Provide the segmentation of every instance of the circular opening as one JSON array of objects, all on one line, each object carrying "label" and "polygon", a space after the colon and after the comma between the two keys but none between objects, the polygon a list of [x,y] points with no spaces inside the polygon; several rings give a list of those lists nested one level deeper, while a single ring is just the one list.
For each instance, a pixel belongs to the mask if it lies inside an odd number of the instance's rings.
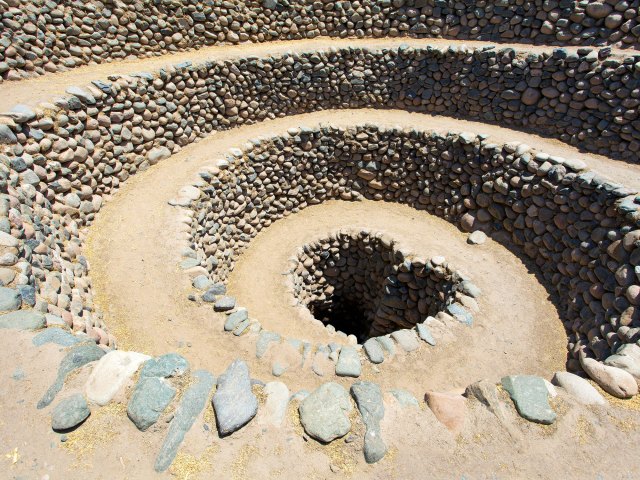
[{"label": "circular opening", "polygon": [[354,231],[340,231],[306,245],[299,250],[295,258],[295,265],[291,273],[294,297],[303,305],[321,322],[349,335],[354,334],[360,343],[369,338],[387,334],[400,329],[410,328],[443,310],[453,301],[462,279],[458,273],[450,270],[443,257],[435,257],[428,261],[410,256],[397,249],[394,242],[388,235],[358,230]]}]

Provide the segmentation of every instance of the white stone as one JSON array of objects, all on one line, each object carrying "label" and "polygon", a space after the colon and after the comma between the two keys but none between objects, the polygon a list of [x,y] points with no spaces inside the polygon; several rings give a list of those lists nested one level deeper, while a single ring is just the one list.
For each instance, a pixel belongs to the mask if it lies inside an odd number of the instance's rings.
[{"label": "white stone", "polygon": [[569,372],[564,372],[560,371],[555,373],[552,380],[554,384],[562,388],[566,391],[579,402],[585,405],[602,405],[606,404],[606,400],[604,398],[587,380]]},{"label": "white stone", "polygon": [[144,362],[151,358],[150,356],[136,352],[119,351],[115,350],[110,352],[105,355],[97,362],[86,383],[85,388],[85,392],[89,401],[102,406],[108,404]]},{"label": "white stone", "polygon": [[16,247],[20,244],[19,243],[18,239],[17,239],[11,235],[5,232],[0,231],[0,246],[7,247]]},{"label": "white stone", "polygon": [[264,405],[260,410],[261,412],[261,423],[265,425],[269,425],[277,427],[281,426],[285,418],[289,401],[290,392],[286,385],[282,382],[274,381],[266,384],[264,388],[264,393],[268,396]]}]

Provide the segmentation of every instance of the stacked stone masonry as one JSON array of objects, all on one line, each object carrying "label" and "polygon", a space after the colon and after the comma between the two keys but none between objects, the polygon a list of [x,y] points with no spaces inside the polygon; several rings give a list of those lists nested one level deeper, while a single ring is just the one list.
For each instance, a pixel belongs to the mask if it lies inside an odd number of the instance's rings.
[{"label": "stacked stone masonry", "polygon": [[224,43],[255,42],[312,38],[319,36],[346,37],[434,37],[531,43],[553,45],[608,46],[637,48],[640,34],[639,2],[610,0],[599,2],[564,0],[500,0],[495,2],[460,0],[358,0],[350,1],[250,0],[245,2],[165,0],[124,1],[36,0],[0,0],[0,77],[13,80],[29,75],[58,71],[94,62],[98,63],[134,56],[147,56]]},{"label": "stacked stone masonry", "polygon": [[[634,58],[600,61],[589,48],[572,55],[561,49],[550,54],[522,56],[511,50],[449,48],[379,50],[345,49],[260,59],[253,58],[166,69],[155,75],[144,73],[68,89],[69,95],[34,108],[18,107],[0,119],[2,213],[4,285],[20,288],[23,307],[35,306],[29,325],[65,324],[104,344],[114,345],[98,312],[94,312],[87,262],[80,254],[84,228],[91,223],[103,200],[130,176],[213,131],[281,116],[329,108],[382,107],[451,114],[484,120],[506,121],[614,156],[636,158],[638,75]],[[266,185],[267,170],[290,168],[310,150],[322,154],[321,164],[305,163],[315,197],[309,198],[291,186],[288,197],[262,208],[266,222],[323,198],[357,199],[359,195],[408,203],[471,228],[508,231],[517,245],[539,263],[547,281],[557,289],[566,307],[571,353],[586,345],[602,360],[620,343],[638,341],[637,281],[633,276],[639,260],[634,230],[638,220],[638,197],[623,188],[599,180],[593,173],[575,174],[582,162],[532,155],[516,146],[486,146],[474,137],[423,137],[418,133],[383,135],[387,150],[378,149],[365,130],[359,133],[364,138],[339,140],[341,132],[326,131],[326,145],[317,144],[318,132],[305,132],[269,143],[271,151],[250,152],[269,161],[250,167],[267,193],[276,192],[278,185]],[[247,229],[236,241],[246,243],[256,227],[251,217],[242,224],[229,209],[231,234]],[[222,205],[246,211],[252,192],[243,199],[237,191],[229,191]],[[215,177],[214,191],[225,186],[227,179]],[[302,170],[284,172],[292,182]],[[410,159],[429,159],[421,167]],[[234,182],[236,169],[226,172]],[[332,178],[342,167],[348,170]]]},{"label": "stacked stone masonry", "polygon": [[254,141],[245,151],[237,151],[217,167],[202,173],[201,195],[195,206],[192,232],[202,265],[210,271],[215,281],[224,281],[234,266],[235,259],[260,231],[275,221],[310,205],[333,199],[352,200],[367,199],[402,203],[449,220],[467,231],[483,230],[519,254],[529,257],[539,271],[544,284],[557,299],[568,334],[569,369],[580,370],[582,358],[593,357],[603,361],[624,344],[640,341],[640,236],[638,206],[640,197],[621,187],[603,182],[577,162],[550,156],[519,143],[496,145],[471,134],[443,134],[411,130],[379,129],[374,126],[360,126],[352,129],[325,127],[318,129],[297,129],[284,136]]},{"label": "stacked stone masonry", "polygon": [[[387,334],[399,329],[410,328],[441,311],[454,300],[455,292],[462,289],[462,276],[457,272],[451,270],[441,256],[430,260],[415,257],[402,251],[388,235],[360,230],[356,231],[340,231],[302,247],[295,258],[297,264],[291,273],[293,294],[298,301],[314,312],[314,317],[324,313],[350,327],[350,333],[354,333],[361,343],[368,338]],[[341,325],[332,325],[338,329]]]}]

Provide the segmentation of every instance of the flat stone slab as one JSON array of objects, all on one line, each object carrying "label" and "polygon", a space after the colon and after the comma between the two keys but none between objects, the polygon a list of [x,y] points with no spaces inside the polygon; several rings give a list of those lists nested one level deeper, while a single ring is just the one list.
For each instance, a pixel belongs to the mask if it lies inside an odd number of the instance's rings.
[{"label": "flat stone slab", "polygon": [[90,414],[90,410],[86,401],[82,394],[77,393],[60,401],[54,408],[52,412],[52,426],[53,430],[68,430],[77,426],[85,420]]},{"label": "flat stone slab", "polygon": [[353,396],[366,428],[364,440],[364,455],[367,463],[374,463],[382,459],[387,451],[387,447],[382,439],[381,434],[380,422],[384,417],[385,411],[383,401],[382,393],[378,385],[374,383],[361,381],[356,383],[351,386],[351,395]]},{"label": "flat stone slab", "polygon": [[171,465],[183,440],[185,435],[192,426],[198,416],[205,406],[210,392],[215,382],[215,377],[209,372],[202,370],[198,370],[193,373],[194,382],[184,393],[181,401],[170,424],[165,440],[158,454],[154,467],[157,472],[163,472]]},{"label": "flat stone slab", "polygon": [[5,312],[13,311],[19,309],[22,303],[22,297],[18,291],[13,289],[4,287],[0,287],[0,311]]},{"label": "flat stone slab", "polygon": [[375,338],[370,338],[363,344],[363,348],[367,356],[371,362],[375,364],[379,364],[384,362],[384,353],[380,344]]},{"label": "flat stone slab", "polygon": [[399,389],[394,389],[389,391],[399,404],[403,407],[419,407],[419,403],[417,399],[409,392],[405,390]]},{"label": "flat stone slab", "polygon": [[321,385],[304,399],[299,406],[300,421],[304,429],[309,436],[324,443],[328,443],[347,434],[351,428],[351,424],[348,415],[351,411],[352,407],[347,391],[340,385],[332,381]]},{"label": "flat stone slab", "polygon": [[155,358],[153,358],[145,362],[140,372],[140,377],[158,377],[165,378],[180,377],[189,371],[189,362],[182,356],[176,353],[168,353]]},{"label": "flat stone slab", "polygon": [[544,381],[541,377],[524,375],[516,375],[514,376],[507,376],[502,378],[502,385],[509,394],[513,401],[519,414],[524,418],[530,421],[548,425],[554,423],[556,419],[556,414],[551,408],[548,402],[548,390]]},{"label": "flat stone slab", "polygon": [[275,381],[265,384],[264,391],[267,397],[264,407],[261,408],[262,423],[268,425],[276,427],[280,427],[284,421],[289,403],[290,393],[288,387],[282,382]]},{"label": "flat stone slab", "polygon": [[96,361],[103,357],[106,353],[101,348],[94,344],[81,344],[72,348],[65,356],[62,360],[58,369],[57,378],[40,400],[37,405],[38,410],[44,408],[51,404],[55,397],[63,387],[65,379],[70,372],[91,362]]},{"label": "flat stone slab", "polygon": [[382,348],[384,352],[386,352],[389,357],[393,357],[395,355],[396,351],[395,345],[393,341],[390,336],[386,336],[375,337],[375,340],[379,343]]},{"label": "flat stone slab", "polygon": [[151,358],[147,355],[136,352],[114,350],[108,353],[101,358],[93,369],[85,385],[85,390],[88,400],[102,406],[110,402],[116,394],[126,383],[133,375],[143,363]]},{"label": "flat stone slab", "polygon": [[67,331],[60,328],[47,328],[33,337],[32,342],[34,346],[41,346],[48,343],[54,343],[65,347],[84,342],[80,338]]},{"label": "flat stone slab", "polygon": [[0,329],[34,330],[44,328],[46,324],[45,317],[42,313],[31,310],[19,310],[2,315],[0,315]]},{"label": "flat stone slab", "polygon": [[424,341],[428,344],[432,346],[436,346],[436,341],[431,332],[428,326],[424,323],[416,324],[416,328],[419,338]]},{"label": "flat stone slab", "polygon": [[402,330],[394,331],[391,336],[405,352],[409,352],[417,350],[419,348],[420,344],[416,334],[413,330],[404,329]]},{"label": "flat stone slab", "polygon": [[219,312],[223,312],[231,310],[235,307],[236,301],[234,297],[224,296],[216,301],[214,305],[214,311]]},{"label": "flat stone slab", "polygon": [[356,378],[360,376],[362,367],[359,355],[355,348],[348,346],[342,346],[335,369],[336,375],[341,376],[353,377]]},{"label": "flat stone slab", "polygon": [[446,311],[460,322],[470,326],[473,324],[473,317],[471,313],[463,307],[456,303],[454,303],[447,306]]},{"label": "flat stone slab", "polygon": [[216,391],[213,396],[212,403],[215,413],[219,436],[227,436],[243,427],[255,417],[258,407],[258,401],[251,388],[251,381],[247,364],[241,360],[235,360],[219,378]]},{"label": "flat stone slab", "polygon": [[552,383],[564,389],[574,398],[579,402],[585,405],[604,405],[607,403],[603,396],[585,379],[569,372],[561,371],[555,373],[552,379]]},{"label": "flat stone slab", "polygon": [[144,431],[157,422],[159,418],[176,395],[176,389],[171,386],[168,381],[163,378],[155,377],[141,377],[136,386],[128,404],[127,411],[128,416],[140,431]]},{"label": "flat stone slab", "polygon": [[256,343],[256,357],[259,359],[263,357],[266,353],[271,343],[277,343],[281,341],[281,336],[276,333],[264,330],[260,332],[258,339]]}]

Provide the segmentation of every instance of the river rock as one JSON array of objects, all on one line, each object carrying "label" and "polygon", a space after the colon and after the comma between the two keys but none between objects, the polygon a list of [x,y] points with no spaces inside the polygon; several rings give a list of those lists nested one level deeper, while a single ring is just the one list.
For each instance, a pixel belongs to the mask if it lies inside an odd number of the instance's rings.
[{"label": "river rock", "polygon": [[128,403],[127,410],[127,415],[140,431],[144,431],[157,422],[160,416],[165,410],[176,395],[176,389],[171,386],[165,378],[151,377],[141,377],[138,382]]},{"label": "river rock", "polygon": [[363,344],[363,348],[367,356],[371,362],[375,364],[379,364],[384,362],[384,354],[379,342],[377,342],[375,338],[370,338]]},{"label": "river rock", "polygon": [[0,316],[0,329],[36,330],[46,326],[45,316],[41,313],[34,310],[18,310]]},{"label": "river rock", "polygon": [[619,368],[603,364],[592,358],[581,356],[580,361],[582,367],[587,374],[604,390],[610,394],[619,398],[630,398],[638,393],[638,385],[634,377],[629,373]]},{"label": "river rock", "polygon": [[219,378],[216,391],[213,396],[212,403],[215,412],[218,431],[221,437],[229,435],[243,427],[256,416],[258,405],[258,401],[251,388],[251,381],[247,364],[241,360],[235,360]]},{"label": "river rock", "polygon": [[327,443],[344,436],[350,431],[351,425],[348,415],[352,409],[347,391],[339,384],[331,382],[321,385],[304,399],[299,406],[300,420],[303,427],[307,434],[313,438],[322,442]]},{"label": "river rock", "polygon": [[144,362],[151,358],[147,355],[136,352],[114,350],[108,353],[101,358],[95,366],[88,379],[85,386],[85,390],[88,400],[102,406],[110,402],[116,394],[127,382]]},{"label": "river rock", "polygon": [[605,405],[606,401],[604,398],[587,380],[569,372],[559,371],[554,374],[552,381],[553,384],[563,388],[565,390],[574,398],[579,402],[585,405]]},{"label": "river rock", "polygon": [[356,378],[360,376],[362,368],[361,365],[360,357],[356,349],[350,346],[342,346],[335,369],[336,375],[341,376],[353,377]]},{"label": "river rock", "polygon": [[79,392],[60,401],[54,408],[52,412],[52,428],[57,431],[68,430],[77,426],[85,420],[90,414],[90,410],[84,397]]},{"label": "river rock", "polygon": [[5,312],[13,311],[19,309],[22,302],[22,298],[19,291],[9,288],[4,287],[0,287],[0,311]]}]

